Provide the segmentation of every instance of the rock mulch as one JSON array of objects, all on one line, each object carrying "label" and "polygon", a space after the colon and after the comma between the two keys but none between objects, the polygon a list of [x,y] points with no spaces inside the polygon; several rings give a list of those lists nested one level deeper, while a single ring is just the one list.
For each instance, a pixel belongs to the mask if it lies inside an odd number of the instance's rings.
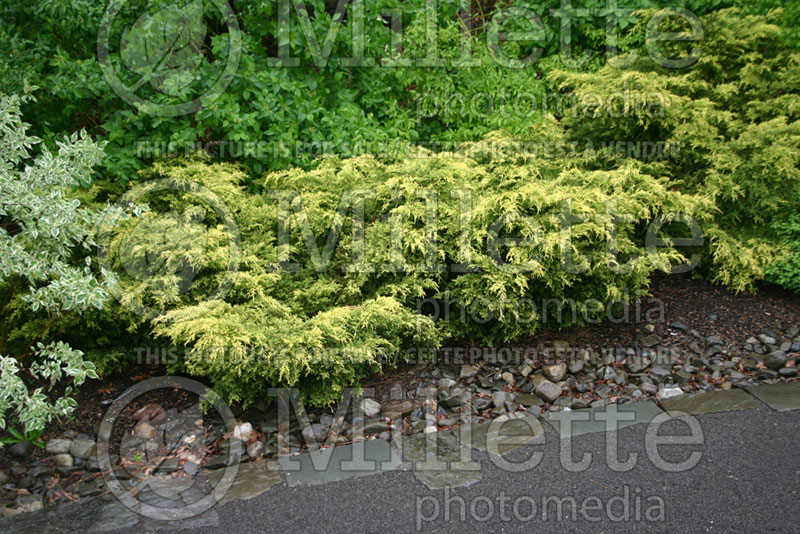
[{"label": "rock mulch", "polygon": [[[278,407],[262,401],[238,413],[232,433],[218,416],[203,413],[199,404],[180,410],[150,403],[134,412],[132,426],[123,434],[118,451],[109,457],[115,477],[128,492],[155,476],[184,478],[237,463],[276,458],[278,453],[299,454],[311,447],[343,445],[367,439],[385,464],[388,449],[380,446],[401,435],[419,435],[405,440],[404,450],[434,431],[448,462],[459,452],[454,440],[464,422],[474,426],[480,436],[488,423],[533,417],[559,428],[560,413],[576,410],[598,411],[612,405],[637,413],[634,422],[645,422],[653,417],[657,402],[668,412],[709,413],[713,411],[753,407],[753,397],[741,398],[745,390],[777,409],[796,408],[794,393],[769,385],[796,380],[800,346],[800,327],[765,329],[736,342],[716,335],[705,336],[679,322],[668,325],[666,335],[656,335],[650,325],[644,325],[636,342],[630,347],[576,346],[557,340],[546,346],[440,352],[438,362],[415,368],[409,381],[394,383],[382,397],[358,399],[344,417],[314,409],[305,411],[310,424],[301,429],[297,421],[279,435]],[[5,516],[35,511],[54,504],[108,493],[94,441],[89,435],[67,431],[45,443],[45,458],[28,461],[36,447],[28,441],[9,446],[10,468],[0,470],[0,513]],[[478,480],[481,474],[467,470],[459,473],[418,473],[430,488]],[[294,483],[318,483],[338,479],[335,472],[308,475],[308,469],[285,475]],[[577,433],[602,431],[602,424],[594,421],[575,427]],[[500,437],[501,453],[514,448]],[[412,448],[410,461],[419,449]]]}]

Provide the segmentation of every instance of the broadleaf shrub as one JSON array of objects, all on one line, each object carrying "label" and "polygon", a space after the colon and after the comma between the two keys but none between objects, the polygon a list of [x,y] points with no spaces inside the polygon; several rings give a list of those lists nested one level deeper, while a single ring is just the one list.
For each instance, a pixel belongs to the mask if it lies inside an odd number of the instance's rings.
[{"label": "broadleaf shrub", "polygon": [[[24,427],[26,434],[38,432],[53,418],[69,414],[76,405],[71,392],[88,378],[98,378],[94,365],[83,358],[83,353],[60,341],[50,341],[59,331],[59,322],[64,316],[102,307],[109,298],[103,279],[98,273],[89,253],[94,243],[95,229],[101,218],[109,213],[84,208],[70,193],[72,189],[89,181],[92,168],[100,159],[101,147],[82,132],[60,142],[56,153],[44,148],[34,159],[30,151],[40,140],[27,134],[28,125],[22,121],[19,107],[24,97],[0,95],[0,304],[0,430],[12,419]],[[56,385],[66,389],[57,393],[52,390]],[[76,256],[85,258],[76,264]]]}]

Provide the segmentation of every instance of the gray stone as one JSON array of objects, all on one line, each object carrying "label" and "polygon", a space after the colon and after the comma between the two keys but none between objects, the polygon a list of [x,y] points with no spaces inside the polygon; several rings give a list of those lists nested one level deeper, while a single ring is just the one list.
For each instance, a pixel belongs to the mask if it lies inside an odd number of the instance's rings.
[{"label": "gray stone", "polygon": [[460,372],[459,378],[470,378],[476,376],[478,372],[476,368],[470,365],[463,365]]},{"label": "gray stone", "polygon": [[544,434],[544,427],[537,417],[530,416],[502,421],[498,420],[488,423],[469,425],[457,434],[461,441],[462,445],[467,445],[477,450],[494,454],[504,455],[536,439]]},{"label": "gray stone", "polygon": [[746,391],[754,396],[775,410],[780,411],[786,411],[800,409],[800,382],[792,382],[748,387]]},{"label": "gray stone", "polygon": [[567,366],[564,362],[555,364],[544,366],[543,371],[545,376],[549,379],[554,382],[558,382],[564,379],[567,370]]},{"label": "gray stone", "polygon": [[96,497],[63,504],[53,508],[46,508],[35,514],[25,515],[4,519],[0,528],[4,534],[29,534],[33,532],[74,532],[78,526],[81,533],[92,534],[99,534],[132,527],[138,523],[142,517],[130,511],[116,499],[111,497]]},{"label": "gray stone", "polygon": [[489,407],[491,403],[489,399],[481,397],[474,399],[473,404],[475,410],[479,411],[483,411]]},{"label": "gray stone", "polygon": [[396,401],[391,401],[383,404],[382,407],[384,414],[400,414],[402,417],[409,414],[419,407],[419,404],[410,400],[398,400]]},{"label": "gray stone", "polygon": [[548,402],[552,402],[560,396],[562,391],[560,386],[545,379],[538,383],[535,388],[535,393],[540,397]]},{"label": "gray stone", "polygon": [[503,391],[495,391],[492,396],[492,402],[495,407],[502,408],[505,402],[514,396]]},{"label": "gray stone", "polygon": [[529,394],[517,394],[514,399],[515,401],[524,406],[539,406],[543,404],[543,400],[539,397],[535,395]]},{"label": "gray stone", "polygon": [[104,489],[98,479],[88,482],[83,483],[78,486],[77,490],[81,497],[91,497],[99,495],[104,493]]},{"label": "gray stone", "polygon": [[773,345],[776,343],[776,339],[770,335],[764,334],[763,333],[758,335],[758,339],[763,343],[767,345]]},{"label": "gray stone", "polygon": [[583,370],[584,366],[584,361],[581,359],[577,359],[570,362],[568,367],[570,373],[574,375],[579,373]]},{"label": "gray stone", "polygon": [[600,374],[600,378],[603,380],[612,380],[618,375],[614,368],[610,366],[606,366],[601,369]]},{"label": "gray stone", "polygon": [[13,457],[22,459],[26,458],[32,454],[35,449],[35,445],[31,441],[27,440],[23,440],[11,445],[8,449],[8,453]]},{"label": "gray stone", "polygon": [[73,457],[83,459],[85,460],[90,458],[95,455],[96,448],[94,440],[82,439],[76,439],[71,442],[69,452]]},{"label": "gray stone", "polygon": [[655,336],[643,336],[639,338],[638,343],[640,347],[651,348],[657,346],[661,341],[659,337]]},{"label": "gray stone", "polygon": [[667,399],[680,396],[684,394],[683,390],[677,386],[665,386],[658,391],[658,399]]},{"label": "gray stone", "polygon": [[[467,486],[479,481],[482,477],[479,463],[461,463],[462,454],[470,460],[469,447],[463,447],[454,433],[450,430],[428,434],[415,434],[403,438],[399,444],[393,441],[392,445],[397,450],[402,449],[402,457],[404,461],[410,462],[415,476],[419,481],[431,490],[441,489],[445,487]],[[429,458],[434,462],[428,462]]]},{"label": "gray stone", "polygon": [[650,383],[643,383],[640,385],[640,389],[644,392],[651,395],[656,395],[658,391],[658,387],[654,384]]},{"label": "gray stone", "polygon": [[680,412],[688,413],[694,415],[759,408],[759,403],[744,391],[740,389],[732,389],[728,391],[717,391],[691,394],[662,400],[661,405],[663,409],[673,416]]},{"label": "gray stone", "polygon": [[[280,473],[276,470],[271,470],[269,462],[263,460],[254,462],[250,462],[239,465],[232,483],[219,502],[223,504],[233,500],[247,500],[262,494],[282,481]],[[209,473],[208,478],[213,487],[217,488],[225,476],[225,482],[229,480],[230,473],[226,476],[224,470],[217,470]]]},{"label": "gray stone", "polygon": [[[313,423],[302,428],[302,434],[307,443],[314,442],[324,442],[328,435],[328,428],[324,425],[317,423]],[[385,422],[384,424],[384,430],[385,428]]]},{"label": "gray stone", "polygon": [[368,398],[364,398],[361,403],[361,408],[365,416],[372,417],[380,413],[381,409],[381,405],[377,401]]},{"label": "gray stone", "polygon": [[264,452],[265,448],[265,444],[261,441],[255,441],[249,445],[248,445],[247,449],[247,453],[250,458],[254,460],[261,456]]},{"label": "gray stone", "polygon": [[387,424],[385,420],[381,419],[371,420],[365,421],[363,429],[363,435],[369,435],[379,433],[387,430]]},{"label": "gray stone", "polygon": [[455,390],[451,393],[446,395],[441,399],[440,404],[448,408],[454,408],[460,406],[469,402],[470,398],[469,394],[462,390],[456,391]]},{"label": "gray stone", "polygon": [[156,433],[156,428],[152,425],[146,421],[142,421],[135,426],[134,431],[135,436],[145,440],[154,438]]},{"label": "gray stone", "polygon": [[[403,464],[398,454],[393,454],[389,443],[381,439],[374,439],[346,445],[308,452],[294,456],[282,456],[278,458],[278,463],[290,487],[307,484],[314,485],[356,477],[365,476],[398,469]],[[354,454],[356,447],[363,447],[363,453],[364,463],[356,460]]]},{"label": "gray stone", "polygon": [[786,365],[787,358],[786,354],[782,351],[775,351],[768,354],[764,359],[764,363],[768,368],[776,371],[780,369]]},{"label": "gray stone", "polygon": [[192,461],[188,461],[182,465],[183,471],[190,476],[194,476],[199,470],[199,465]]},{"label": "gray stone", "polygon": [[45,447],[45,451],[49,454],[63,454],[68,453],[70,448],[71,440],[65,439],[55,438],[48,441]]}]

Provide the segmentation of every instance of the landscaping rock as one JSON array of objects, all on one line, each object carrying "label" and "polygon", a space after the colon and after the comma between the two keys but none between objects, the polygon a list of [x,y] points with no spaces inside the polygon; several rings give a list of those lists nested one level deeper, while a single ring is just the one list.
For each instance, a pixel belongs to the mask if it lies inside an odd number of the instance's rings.
[{"label": "landscaping rock", "polygon": [[536,395],[549,402],[552,402],[560,396],[562,391],[558,385],[545,379],[540,381],[535,388]]},{"label": "landscaping rock", "polygon": [[684,394],[683,390],[677,386],[669,386],[663,388],[658,391],[658,397],[661,399],[666,399],[676,397]]},{"label": "landscaping rock", "polygon": [[402,400],[398,401],[393,401],[382,404],[383,412],[387,414],[392,413],[398,413],[404,416],[409,414],[419,407],[419,404],[410,400]]},{"label": "landscaping rock", "polygon": [[768,354],[764,359],[764,363],[769,369],[778,370],[784,367],[786,363],[787,359],[786,354],[782,351],[775,351]]},{"label": "landscaping rock", "polygon": [[564,363],[554,364],[545,366],[543,370],[545,376],[549,379],[554,382],[558,382],[564,379],[567,369],[567,365]]},{"label": "landscaping rock", "polygon": [[381,404],[374,400],[368,398],[364,398],[361,402],[361,409],[366,417],[372,417],[380,413],[381,409]]},{"label": "landscaping rock", "polygon": [[31,441],[27,440],[23,440],[13,444],[8,449],[8,454],[15,458],[24,459],[28,457],[33,453],[35,449],[35,445]]},{"label": "landscaping rock", "polygon": [[147,440],[155,438],[156,432],[156,428],[152,425],[147,422],[139,422],[134,429],[134,435],[139,438]]},{"label": "landscaping rock", "polygon": [[165,412],[164,408],[157,404],[151,403],[141,408],[134,413],[133,418],[134,420],[148,422],[150,421],[163,419]]},{"label": "landscaping rock", "polygon": [[71,440],[65,439],[60,439],[56,438],[48,441],[45,447],[45,451],[49,454],[63,454],[68,453],[70,448]]},{"label": "landscaping rock", "polygon": [[74,465],[74,461],[73,457],[69,454],[65,453],[57,454],[53,457],[53,464],[57,467],[71,467]]},{"label": "landscaping rock", "polygon": [[470,365],[463,365],[460,372],[459,379],[466,378],[471,378],[477,375],[478,371],[476,368]]},{"label": "landscaping rock", "polygon": [[254,460],[263,455],[265,450],[265,444],[261,441],[256,441],[247,446],[247,453],[250,458]]},{"label": "landscaping rock", "polygon": [[514,400],[520,404],[527,407],[530,406],[539,406],[544,403],[541,398],[535,395],[529,394],[519,394],[515,396]]},{"label": "landscaping rock", "polygon": [[[324,425],[314,423],[303,428],[302,433],[303,437],[308,443],[313,442],[323,442],[327,438],[328,432],[328,428]],[[384,428],[385,430],[385,423]]]},{"label": "landscaping rock", "polygon": [[657,346],[661,341],[659,337],[655,336],[644,336],[638,339],[638,343],[640,347],[651,348]]},{"label": "landscaping rock", "polygon": [[233,432],[233,437],[240,440],[245,443],[250,441],[254,433],[253,426],[249,423],[247,422],[236,425]]}]

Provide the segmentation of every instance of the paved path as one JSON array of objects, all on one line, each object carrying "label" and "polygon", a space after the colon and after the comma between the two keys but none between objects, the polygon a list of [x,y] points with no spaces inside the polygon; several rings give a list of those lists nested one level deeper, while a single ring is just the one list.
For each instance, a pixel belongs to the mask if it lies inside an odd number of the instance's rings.
[{"label": "paved path", "polygon": [[[559,437],[548,428],[544,457],[540,465],[530,472],[508,473],[496,468],[483,454],[483,479],[471,486],[450,491],[450,496],[462,497],[468,505],[475,500],[479,517],[460,521],[457,502],[451,504],[450,523],[444,522],[444,490],[430,491],[407,472],[397,472],[304,488],[275,487],[253,500],[232,502],[218,508],[219,520],[227,532],[365,532],[376,533],[416,531],[417,503],[431,516],[432,500],[418,501],[428,495],[439,501],[439,519],[422,523],[422,532],[582,532],[743,532],[800,532],[800,411],[779,413],[764,407],[754,410],[697,416],[705,434],[705,445],[687,448],[702,451],[703,457],[696,467],[684,473],[665,473],[652,466],[645,452],[645,424],[619,430],[620,456],[625,458],[625,451],[639,452],[639,462],[629,473],[612,472],[605,464],[605,434],[597,433],[574,437],[573,446],[576,456],[585,450],[594,454],[593,464],[583,473],[566,473],[559,464]],[[664,523],[615,522],[606,517],[597,522],[588,521],[579,513],[575,522],[569,513],[559,521],[544,521],[541,511],[529,522],[514,521],[513,510],[509,510],[512,521],[502,521],[496,499],[502,490],[512,503],[519,499],[521,516],[529,514],[518,497],[529,496],[540,502],[544,496],[573,496],[579,504],[588,497],[597,496],[605,503],[616,495],[623,495],[626,484],[632,493],[639,489],[642,495],[662,497],[665,505]],[[495,513],[486,521],[478,521],[484,513],[481,495],[495,501]],[[507,459],[521,460],[538,447],[528,445],[509,454]],[[199,528],[195,532],[219,533],[219,528]]]},{"label": "paved path", "polygon": [[[778,412],[760,403],[753,409],[696,416],[704,434],[703,444],[660,447],[663,459],[676,462],[686,459],[693,450],[703,454],[694,468],[674,474],[660,470],[649,460],[646,447],[646,425],[629,426],[618,431],[619,458],[624,461],[630,453],[638,453],[637,465],[627,472],[612,471],[605,460],[607,433],[586,433],[571,439],[575,462],[587,451],[594,455],[589,469],[574,473],[566,471],[558,460],[563,443],[552,427],[545,427],[545,445],[526,445],[504,456],[508,461],[521,462],[538,450],[545,453],[537,468],[523,472],[507,472],[494,465],[486,453],[476,452],[473,457],[482,463],[482,479],[467,487],[431,491],[409,471],[393,471],[314,486],[288,486],[283,481],[257,497],[220,504],[203,516],[182,524],[158,524],[146,521],[116,532],[190,532],[206,533],[271,532],[287,533],[390,532],[574,532],[578,533],[655,532],[773,532],[800,533],[800,410]],[[46,529],[51,532],[85,532],[90,525],[49,521]],[[23,522],[12,522],[10,532],[30,532],[41,527],[32,516]],[[687,433],[688,426],[674,419],[663,426],[661,434]],[[650,521],[660,514],[659,503],[663,503],[663,520]],[[85,519],[102,529],[95,515]],[[559,518],[556,500],[561,501],[562,510]],[[538,508],[531,514],[531,502]],[[574,515],[571,497],[576,504]],[[625,501],[629,508],[625,518]]]}]

